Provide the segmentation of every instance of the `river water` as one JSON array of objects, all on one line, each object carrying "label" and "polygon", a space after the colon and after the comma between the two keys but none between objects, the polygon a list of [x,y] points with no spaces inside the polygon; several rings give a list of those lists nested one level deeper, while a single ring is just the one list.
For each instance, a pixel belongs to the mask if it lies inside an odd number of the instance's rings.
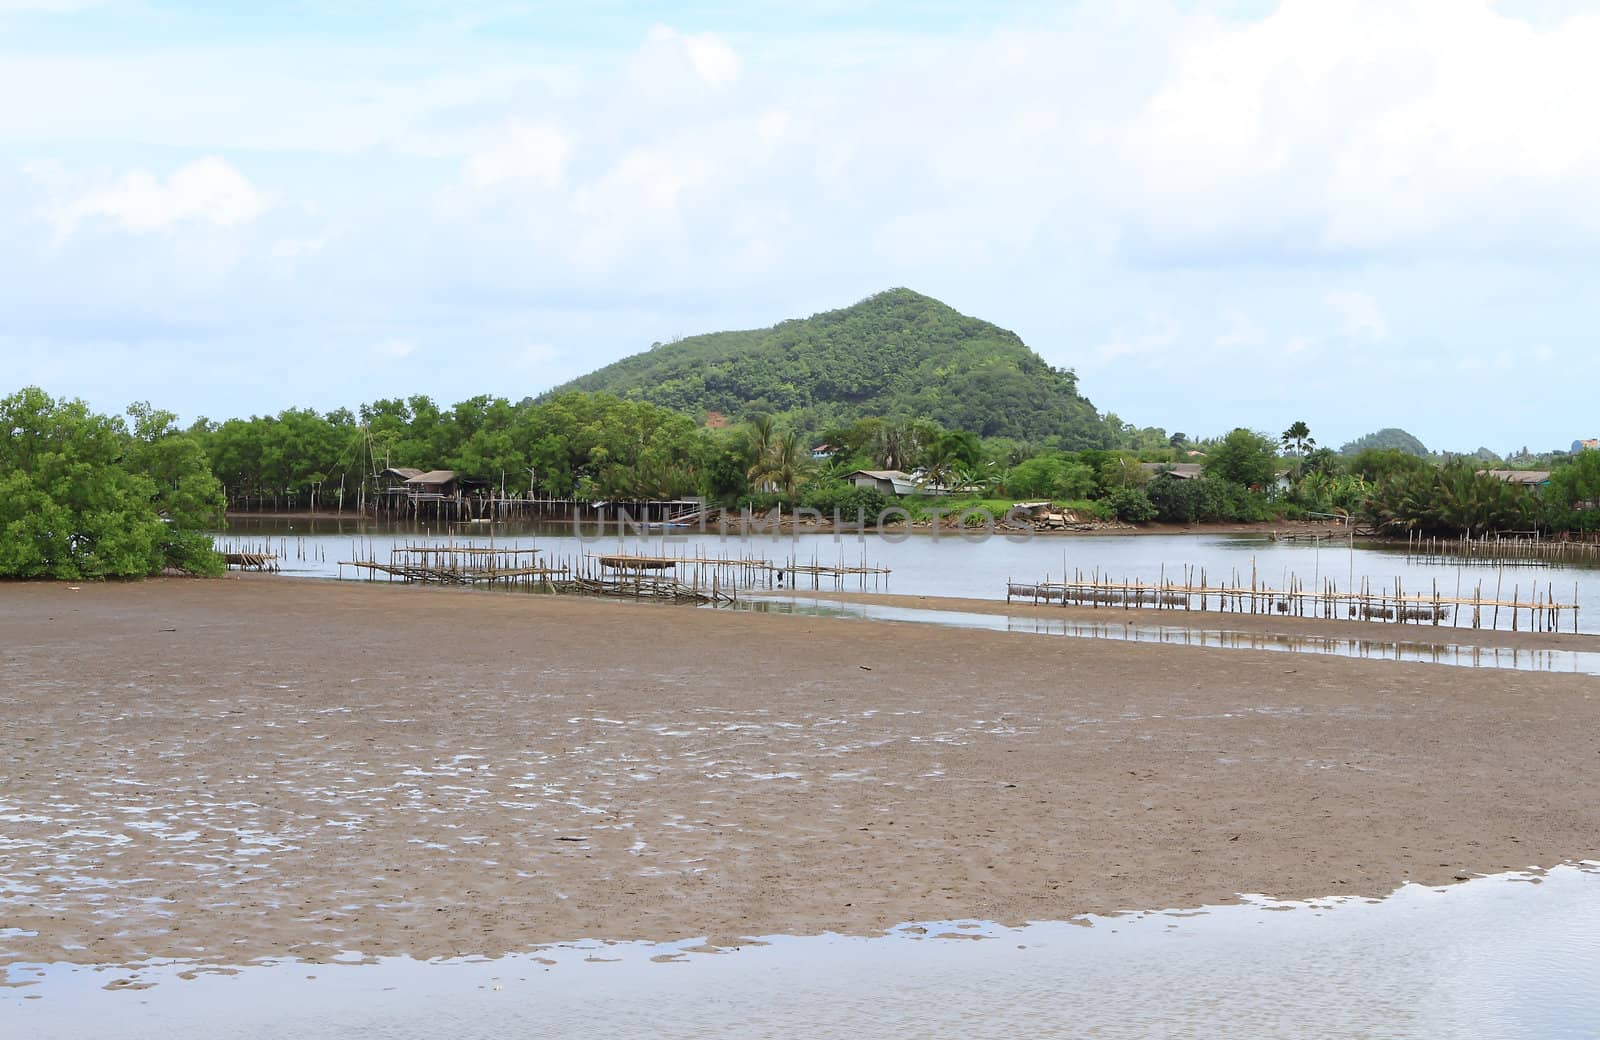
[{"label": "river water", "polygon": [[[1502,565],[1477,559],[1448,563],[1418,561],[1393,548],[1343,544],[1274,542],[1264,535],[1057,535],[966,537],[954,534],[838,535],[825,534],[721,536],[714,531],[623,537],[585,525],[494,525],[494,545],[541,549],[540,559],[555,562],[601,552],[675,556],[754,557],[776,561],[890,568],[888,578],[850,579],[838,587],[846,591],[890,591],[902,594],[1004,600],[1007,581],[1034,582],[1081,573],[1106,579],[1144,582],[1197,580],[1203,567],[1209,585],[1252,579],[1280,589],[1293,577],[1312,590],[1329,578],[1345,591],[1366,580],[1374,590],[1392,590],[1399,579],[1406,593],[1471,594],[1480,588],[1484,596],[1526,602],[1534,595],[1579,604],[1578,629],[1600,633],[1600,569],[1577,566],[1529,566],[1525,560]],[[357,578],[360,572],[337,564],[354,559],[388,560],[390,548],[406,544],[488,543],[487,524],[445,529],[321,520],[279,521],[237,520],[217,536],[219,544],[278,552],[283,573],[310,577]],[[1510,626],[1509,611],[1499,619],[1502,629]],[[1569,630],[1571,613],[1567,613],[1561,628]]]},{"label": "river water", "polygon": [[[1123,621],[1124,617],[1147,619],[1160,616],[1146,612],[1109,611],[1114,620],[1092,621],[1027,614],[1017,615],[906,607],[876,603],[820,599],[811,594],[785,596],[766,594],[743,599],[732,608],[758,612],[931,624],[968,629],[1129,642],[1326,655],[1374,660],[1600,676],[1600,653],[1590,651],[1488,647],[1450,642],[1448,629],[1429,626],[1380,627],[1374,638],[1296,636],[1262,631],[1242,631]],[[1416,638],[1379,638],[1393,632]]]},{"label": "river water", "polygon": [[1436,889],[1409,884],[1386,899],[1280,903],[1258,898],[1237,906],[1092,918],[1011,928],[973,921],[933,922],[880,937],[779,937],[724,953],[688,952],[699,940],[668,944],[579,942],[514,957],[431,962],[386,958],[347,964],[280,963],[180,979],[184,966],[107,969],[63,965],[13,966],[0,999],[4,1035],[42,1040],[103,1036],[173,1040],[206,1037],[380,1038],[691,1037],[1020,1037],[1481,1038],[1558,1040],[1600,1037],[1600,877],[1588,867],[1561,867],[1544,874],[1501,875]]}]

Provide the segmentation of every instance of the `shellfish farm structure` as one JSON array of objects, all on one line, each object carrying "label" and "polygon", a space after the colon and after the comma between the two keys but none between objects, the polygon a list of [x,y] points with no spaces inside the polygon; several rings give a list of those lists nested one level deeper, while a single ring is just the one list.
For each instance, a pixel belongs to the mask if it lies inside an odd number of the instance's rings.
[{"label": "shellfish farm structure", "polygon": [[1503,613],[1513,631],[1578,632],[1578,588],[1573,586],[1571,601],[1557,599],[1553,583],[1534,583],[1526,595],[1518,585],[1507,596],[1502,577],[1487,597],[1480,581],[1470,592],[1442,593],[1435,580],[1427,591],[1407,591],[1398,577],[1392,586],[1375,585],[1363,577],[1355,588],[1340,589],[1334,579],[1322,579],[1310,587],[1290,573],[1276,589],[1259,580],[1253,565],[1248,584],[1238,571],[1219,584],[1211,584],[1205,569],[1185,568],[1183,580],[1167,580],[1164,569],[1158,582],[1113,580],[1097,572],[1075,572],[1070,580],[1025,583],[1008,580],[1006,602],[1089,606],[1094,608],[1216,611],[1332,620],[1345,619],[1499,629]]}]

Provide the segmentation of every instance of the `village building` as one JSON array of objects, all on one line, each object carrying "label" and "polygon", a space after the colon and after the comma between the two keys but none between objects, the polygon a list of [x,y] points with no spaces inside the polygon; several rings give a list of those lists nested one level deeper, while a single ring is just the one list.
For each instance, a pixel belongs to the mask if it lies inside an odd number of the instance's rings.
[{"label": "village building", "polygon": [[858,470],[845,475],[844,480],[859,488],[875,489],[886,495],[901,496],[914,494],[920,491],[912,475],[898,470]]},{"label": "village building", "polygon": [[412,501],[439,501],[456,497],[458,486],[457,474],[451,470],[433,470],[413,475],[406,479],[405,484]]}]

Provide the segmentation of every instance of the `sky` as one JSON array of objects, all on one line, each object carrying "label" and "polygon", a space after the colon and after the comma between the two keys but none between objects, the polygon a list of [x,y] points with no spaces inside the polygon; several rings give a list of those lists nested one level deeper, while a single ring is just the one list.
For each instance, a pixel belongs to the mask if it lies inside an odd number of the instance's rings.
[{"label": "sky", "polygon": [[1076,370],[1084,394],[1125,421],[1204,437],[1242,425],[1274,434],[1300,419],[1332,447],[1383,426],[1405,427],[1434,449],[1549,449],[1600,434],[1600,280],[1600,0],[1011,0],[623,3],[616,0],[293,0],[274,4],[178,0],[0,0],[0,394],[31,384],[112,412],[143,399],[193,420],[345,406],[423,392],[446,404],[484,393],[522,399],[675,335],[771,325],[904,285],[1014,331],[1049,362]]}]

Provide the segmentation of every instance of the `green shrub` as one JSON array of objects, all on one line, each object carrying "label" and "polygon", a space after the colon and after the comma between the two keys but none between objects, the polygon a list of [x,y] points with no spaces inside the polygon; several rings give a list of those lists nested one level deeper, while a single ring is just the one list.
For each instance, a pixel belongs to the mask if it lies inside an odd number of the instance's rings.
[{"label": "green shrub", "polygon": [[1143,523],[1155,519],[1158,514],[1157,508],[1144,489],[1130,488],[1119,488],[1112,491],[1101,503],[1116,518],[1129,523]]}]

